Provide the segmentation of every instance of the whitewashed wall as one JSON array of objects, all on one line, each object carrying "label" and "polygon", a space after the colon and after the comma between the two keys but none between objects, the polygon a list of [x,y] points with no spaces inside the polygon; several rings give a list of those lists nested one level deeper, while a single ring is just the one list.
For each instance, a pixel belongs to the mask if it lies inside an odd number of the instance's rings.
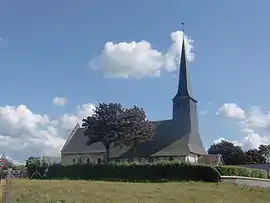
[{"label": "whitewashed wall", "polygon": [[61,157],[61,163],[64,165],[70,165],[78,163],[88,163],[88,158],[90,163],[98,163],[98,161],[99,157],[102,161],[104,158],[105,153],[98,153],[94,154],[62,154]]}]

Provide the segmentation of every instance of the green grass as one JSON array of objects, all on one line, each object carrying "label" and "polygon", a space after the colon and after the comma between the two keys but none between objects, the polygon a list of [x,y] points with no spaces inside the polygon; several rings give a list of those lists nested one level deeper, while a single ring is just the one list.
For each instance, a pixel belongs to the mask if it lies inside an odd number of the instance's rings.
[{"label": "green grass", "polygon": [[110,182],[76,181],[66,180],[13,180],[12,191],[13,202],[22,203],[95,203],[160,203],[178,203],[180,202],[187,203],[249,203],[253,202],[260,203],[270,203],[270,190],[255,188],[246,188],[228,184],[218,183],[188,182],[153,183],[132,183]]}]

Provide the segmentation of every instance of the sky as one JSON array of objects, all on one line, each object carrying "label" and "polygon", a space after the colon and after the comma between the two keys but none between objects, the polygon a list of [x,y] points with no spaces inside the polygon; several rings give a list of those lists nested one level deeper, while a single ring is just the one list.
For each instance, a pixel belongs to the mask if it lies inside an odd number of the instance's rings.
[{"label": "sky", "polygon": [[253,1],[249,0],[231,0],[223,1],[207,0],[203,1],[187,0],[176,0],[164,1],[160,0],[136,1],[126,0],[110,1],[100,0],[96,1],[48,0],[44,1],[28,0],[0,0],[0,68],[1,72],[0,91],[0,152],[16,162],[23,161],[29,157],[42,155],[59,156],[60,150],[73,127],[85,117],[91,114],[98,102],[118,102],[127,107],[134,105],[144,108],[149,119],[154,120],[170,119],[172,115],[172,99],[177,90],[178,64],[182,38],[181,22],[185,22],[185,36],[188,49],[189,68],[193,95],[198,101],[198,110],[200,133],[205,147],[223,139],[231,141],[245,149],[255,148],[262,144],[270,144],[270,98],[268,92],[270,69],[269,53],[270,37],[269,11],[270,2],[266,0]]}]

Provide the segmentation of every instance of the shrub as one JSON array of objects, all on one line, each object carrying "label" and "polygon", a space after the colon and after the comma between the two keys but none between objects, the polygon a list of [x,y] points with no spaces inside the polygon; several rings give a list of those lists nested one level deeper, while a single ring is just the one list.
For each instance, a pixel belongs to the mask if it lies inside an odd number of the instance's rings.
[{"label": "shrub", "polygon": [[[39,157],[29,157],[27,161],[26,159],[26,165],[28,176],[32,178],[42,178],[45,173],[45,172],[48,167],[48,163],[46,163],[44,159],[42,159]],[[33,177],[34,176],[36,177]]]},{"label": "shrub", "polygon": [[245,167],[233,166],[217,166],[216,168],[222,177],[223,176],[243,176],[247,177],[262,178],[267,178],[267,172],[265,170],[257,169],[253,169]]},{"label": "shrub", "polygon": [[201,181],[218,182],[220,179],[220,175],[218,171],[214,168],[210,166],[202,165],[193,165],[181,163],[157,163],[149,164],[127,163],[121,163],[117,164],[115,163],[113,164],[95,164],[73,165],[65,166],[58,164],[53,165],[48,168],[47,178],[52,179],[65,179],[63,178],[72,179],[99,180],[106,180],[129,181],[178,181],[182,180],[187,181]]},{"label": "shrub", "polygon": [[0,179],[5,179],[7,175],[7,170],[0,170]]}]

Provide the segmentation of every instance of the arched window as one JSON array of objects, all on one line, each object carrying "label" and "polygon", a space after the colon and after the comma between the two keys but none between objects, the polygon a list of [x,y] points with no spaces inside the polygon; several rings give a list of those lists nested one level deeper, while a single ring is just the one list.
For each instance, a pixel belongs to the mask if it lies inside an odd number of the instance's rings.
[{"label": "arched window", "polygon": [[82,155],[79,159],[79,163],[82,163],[83,162],[83,158]]},{"label": "arched window", "polygon": [[89,156],[87,159],[87,162],[89,165],[90,161]]},{"label": "arched window", "polygon": [[153,158],[151,157],[149,157],[148,160],[148,162],[152,163],[153,162]]},{"label": "arched window", "polygon": [[169,161],[173,161],[174,159],[175,158],[171,156],[170,158],[169,156]]},{"label": "arched window", "polygon": [[97,163],[100,164],[102,163],[102,159],[101,158],[97,158]]}]

